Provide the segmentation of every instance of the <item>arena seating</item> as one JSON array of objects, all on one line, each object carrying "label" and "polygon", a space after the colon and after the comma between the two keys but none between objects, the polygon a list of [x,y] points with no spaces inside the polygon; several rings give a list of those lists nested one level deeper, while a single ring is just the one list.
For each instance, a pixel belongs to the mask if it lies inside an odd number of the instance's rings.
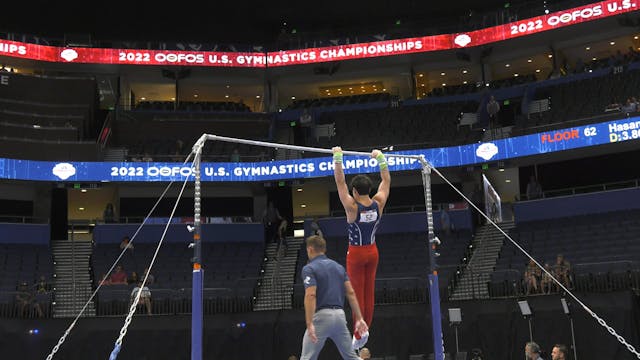
[{"label": "arena seating", "polygon": [[[115,123],[112,144],[117,147],[125,147],[129,149],[128,153],[131,160],[139,160],[144,156],[150,156],[156,161],[183,161],[197,139],[205,133],[217,135],[265,141],[271,139],[272,115],[246,112],[237,113],[231,112],[222,114],[218,113],[190,111],[180,112],[145,111],[130,111],[125,118]],[[265,159],[271,159],[270,149],[260,148],[255,146],[220,142],[210,142],[204,147],[203,156],[206,160],[228,161],[234,149],[238,149],[243,161],[255,161],[260,158]],[[182,143],[181,147],[176,146],[178,141]]]},{"label": "arena seating", "polygon": [[381,102],[389,104],[392,97],[390,94],[385,92],[386,93],[378,93],[344,96],[338,96],[322,98],[317,98],[294,100],[291,105],[287,107],[287,110],[298,109],[307,109],[321,107],[329,107],[346,106],[354,104],[377,103]]},{"label": "arena seating", "polygon": [[140,111],[174,111],[172,110],[191,112],[251,112],[250,108],[245,103],[227,102],[207,102],[203,101],[199,102],[180,102],[176,108],[174,102],[166,101],[141,101],[136,105],[135,110]]},{"label": "arena seating", "polygon": [[[539,83],[535,92],[534,99],[550,99],[550,110],[534,114],[520,122],[516,124],[518,128],[523,129],[556,124],[561,127],[567,125],[562,123],[584,119],[586,123],[598,121],[589,118],[596,116],[619,117],[624,114],[616,113],[605,113],[605,108],[614,101],[624,105],[626,99],[640,96],[637,90],[640,85],[640,63],[630,63],[623,71],[614,72],[614,67],[605,66],[604,68],[588,73],[575,74],[570,76]],[[540,130],[534,128],[523,132],[534,132]]]},{"label": "arena seating", "polygon": [[[322,139],[313,146],[328,147],[337,143],[345,147],[356,149],[363,148],[369,148],[374,144],[378,146],[392,145],[407,148],[423,148],[429,146],[443,146],[464,143],[474,141],[476,134],[470,133],[468,128],[458,128],[460,114],[465,111],[477,112],[478,104],[474,102],[451,102],[453,103],[410,105],[392,108],[352,111],[326,112],[317,120],[319,124],[333,123],[335,127],[335,137],[331,139]],[[307,139],[313,144],[316,139]]]},{"label": "arena seating", "polygon": [[[539,262],[554,265],[558,254],[562,254],[571,264],[573,275],[573,286],[579,291],[605,291],[618,290],[640,285],[640,263],[637,258],[640,253],[640,243],[636,242],[640,235],[640,211],[636,210],[610,212],[602,214],[578,216],[520,223],[511,232],[512,237]],[[510,242],[505,242],[491,279],[490,289],[493,296],[517,295],[522,293],[522,278],[528,259]]]},{"label": "arena seating", "polygon": [[[25,244],[10,244],[2,243],[0,246],[0,317],[27,316],[32,317],[36,316],[35,312],[31,311],[26,315],[18,314],[18,310],[14,302],[18,285],[23,282],[27,283],[31,291],[35,291],[34,285],[40,276],[44,276],[50,285],[52,283],[53,269],[53,261],[50,247],[47,245]],[[36,294],[36,300],[40,305],[45,316],[50,316],[51,312],[50,307],[52,300],[52,292],[42,294]]]},{"label": "arena seating", "polygon": [[[211,312],[247,311],[251,309],[251,303],[261,270],[262,259],[264,255],[264,245],[260,243],[239,243],[225,243],[203,244],[204,291],[205,309]],[[154,313],[185,313],[190,311],[192,278],[191,258],[194,252],[184,244],[164,243],[158,255],[151,273],[156,280],[151,286]],[[104,315],[122,313],[126,308],[133,285],[102,286],[98,294],[98,313]],[[134,270],[142,280],[144,270],[149,265],[156,248],[155,244],[141,243],[135,245],[133,252],[125,253],[120,262],[129,276]],[[96,284],[100,281],[102,274],[106,273],[121,251],[117,244],[100,244],[95,247],[92,262]]]}]

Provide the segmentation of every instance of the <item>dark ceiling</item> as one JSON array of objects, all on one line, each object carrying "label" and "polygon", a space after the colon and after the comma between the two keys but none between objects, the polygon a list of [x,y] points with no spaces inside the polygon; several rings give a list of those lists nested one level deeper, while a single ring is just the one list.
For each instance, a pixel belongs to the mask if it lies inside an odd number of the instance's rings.
[{"label": "dark ceiling", "polygon": [[[390,28],[415,24],[426,27],[432,24],[454,23],[470,13],[479,14],[503,8],[507,0],[468,0],[446,1],[408,0],[354,0],[287,1],[283,0],[261,1],[221,1],[199,2],[192,1],[156,2],[131,0],[127,2],[116,1],[92,2],[84,7],[71,7],[63,2],[46,1],[30,5],[28,10],[23,6],[10,9],[4,8],[0,31],[15,32],[62,38],[65,33],[88,34],[99,40],[166,40],[258,44],[268,44],[274,42],[286,21],[288,31],[295,29],[300,33],[323,33],[332,36],[347,36],[357,30],[362,34],[386,33]],[[509,1],[512,10],[522,6],[540,5],[543,1]],[[550,0],[546,3],[558,3],[565,0]],[[397,20],[401,21],[401,25],[396,25]],[[16,16],[7,16],[13,12]]]}]

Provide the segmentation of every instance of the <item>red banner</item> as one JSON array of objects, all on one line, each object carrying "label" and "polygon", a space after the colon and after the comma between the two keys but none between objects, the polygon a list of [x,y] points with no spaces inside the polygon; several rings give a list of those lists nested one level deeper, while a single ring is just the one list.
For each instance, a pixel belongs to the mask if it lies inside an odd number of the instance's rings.
[{"label": "red banner", "polygon": [[256,53],[151,50],[88,48],[63,48],[0,40],[0,56],[5,56],[52,62],[139,65],[163,65],[262,68],[268,66],[273,67],[399,55],[471,47],[510,39],[608,17],[637,10],[636,0],[608,0],[520,21],[465,33],[450,34],[336,46],[264,53]]}]

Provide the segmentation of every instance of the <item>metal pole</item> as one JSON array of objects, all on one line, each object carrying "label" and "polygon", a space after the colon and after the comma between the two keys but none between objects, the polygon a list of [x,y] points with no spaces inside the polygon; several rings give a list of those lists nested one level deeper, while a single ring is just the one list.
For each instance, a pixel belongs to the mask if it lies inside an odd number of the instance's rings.
[{"label": "metal pole", "polygon": [[431,193],[431,178],[430,180],[431,167],[422,156],[421,158],[423,187],[424,191],[426,213],[427,217],[428,237],[428,242],[430,261],[430,272],[428,277],[430,290],[430,298],[432,321],[432,327],[434,351],[434,360],[444,360],[444,343],[442,331],[442,326],[440,302],[439,285],[438,280],[436,248],[439,242],[434,235],[432,202]]},{"label": "metal pole", "polygon": [[455,327],[455,331],[456,347],[456,354],[460,353],[459,352],[459,347],[458,330],[458,326],[456,323]]},{"label": "metal pole", "polygon": [[[198,141],[194,149],[200,142],[204,143],[205,140],[213,140],[236,143],[251,145],[294,150],[301,151],[307,151],[321,153],[332,153],[331,149],[308,147],[294,145],[273,143],[260,141],[242,139],[208,134],[204,134]],[[428,165],[422,155],[405,155],[389,153],[385,153],[385,157],[409,158],[419,160],[424,165],[422,166]],[[370,152],[349,151],[343,150],[343,155],[371,156]]]},{"label": "metal pole", "polygon": [[[73,299],[72,303],[74,313],[77,307],[77,292],[75,274],[75,239],[74,235],[75,231],[74,223],[71,226],[71,234],[70,238],[72,250],[72,268],[71,266],[72,278]],[[67,226],[67,229],[69,229],[69,226]]]},{"label": "metal pole", "polygon": [[570,321],[572,340],[572,344],[574,355],[574,360],[578,360],[576,346],[575,339],[574,326],[572,317],[570,315]]},{"label": "metal pole", "polygon": [[203,274],[201,252],[201,184],[200,164],[203,141],[200,147],[198,146],[195,153],[194,162],[195,185],[194,200],[194,232],[193,236],[194,244],[193,270],[192,289],[192,313],[191,346],[191,360],[202,360],[202,343],[203,321]]},{"label": "metal pole", "polygon": [[532,329],[531,321],[531,317],[528,317],[528,321],[530,337],[530,341],[533,342]]}]

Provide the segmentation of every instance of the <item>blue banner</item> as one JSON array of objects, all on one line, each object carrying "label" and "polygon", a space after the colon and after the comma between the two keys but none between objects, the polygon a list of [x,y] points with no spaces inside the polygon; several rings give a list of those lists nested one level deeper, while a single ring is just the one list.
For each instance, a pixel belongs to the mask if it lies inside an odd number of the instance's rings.
[{"label": "blue banner", "polygon": [[[448,147],[396,152],[405,155],[423,155],[436,168],[464,166],[525,156],[537,155],[579,148],[632,140],[640,138],[640,116],[600,123],[515,137],[488,142]],[[47,181],[90,182],[134,182],[179,181],[192,174],[191,166],[178,163],[134,162],[54,162],[8,159],[0,159],[0,179]],[[201,163],[201,181],[211,182],[220,181],[267,181],[331,176],[333,172],[333,164],[331,156],[316,158],[280,161],[245,163]],[[345,156],[344,165],[346,174],[378,172],[376,160],[363,157]],[[389,169],[393,171],[420,169],[420,163],[414,159],[388,157]]]}]

